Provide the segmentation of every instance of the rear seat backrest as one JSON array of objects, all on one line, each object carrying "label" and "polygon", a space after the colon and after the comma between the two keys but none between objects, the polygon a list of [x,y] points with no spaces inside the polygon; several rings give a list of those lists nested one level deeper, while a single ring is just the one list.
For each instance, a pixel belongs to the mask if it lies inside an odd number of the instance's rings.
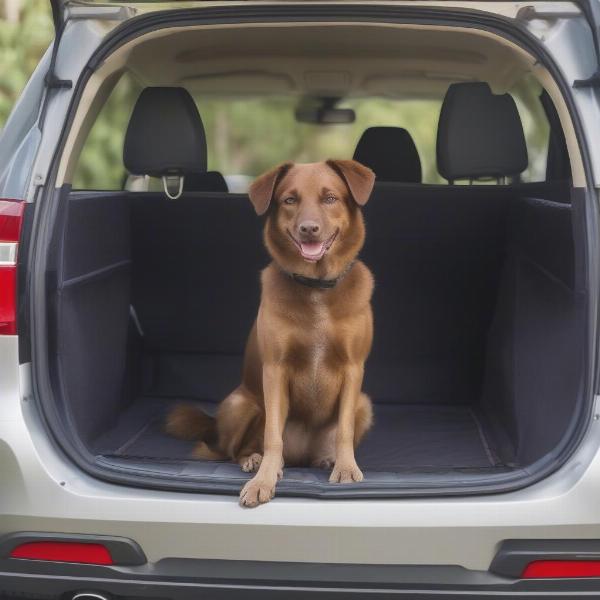
[{"label": "rear seat backrest", "polygon": [[365,390],[377,400],[387,402],[438,404],[467,404],[477,399],[482,375],[486,331],[492,318],[499,277],[504,257],[507,214],[513,189],[506,186],[435,186],[384,183],[376,185],[371,199],[365,207],[367,238],[361,257],[374,273],[375,285],[373,300],[375,334],[373,348],[366,367]]},{"label": "rear seat backrest", "polygon": [[246,196],[225,194],[184,194],[178,201],[172,201],[157,193],[134,195],[132,204],[133,300],[148,347],[170,353],[241,354],[258,307],[259,285],[259,272],[268,262],[263,248],[260,225]]},{"label": "rear seat backrest", "polygon": [[[183,196],[173,201],[158,193],[131,193],[132,251],[132,302],[141,326],[147,348],[164,354],[191,353],[210,355],[240,355],[258,306],[259,271],[267,262],[263,248],[259,223],[246,196],[214,192],[195,194],[184,185]],[[181,89],[153,88],[143,92],[132,116],[125,147],[126,164],[136,172],[154,175],[197,173],[199,166],[206,169],[206,144],[198,113],[189,94]],[[165,115],[162,138],[155,132],[148,134],[159,112]],[[190,182],[204,185],[210,174],[190,176]],[[223,188],[222,175],[212,177],[215,186]],[[151,151],[144,145],[159,146],[158,152]],[[201,138],[190,140],[189,131]]]},{"label": "rear seat backrest", "polygon": [[220,172],[216,171],[208,171],[204,173],[191,173],[186,176],[184,184],[184,190],[191,192],[229,192],[226,180]]},{"label": "rear seat backrest", "polygon": [[[486,331],[491,320],[503,258],[506,215],[513,188],[508,186],[424,186],[412,184],[379,183],[365,211],[368,235],[363,257],[376,276],[376,289],[374,297],[375,335],[373,351],[367,366],[366,388],[377,401],[431,403],[470,403],[479,394],[478,373],[482,373]],[[261,227],[245,195],[221,194],[185,194],[175,203],[158,194],[132,194],[133,302],[144,331],[146,347],[160,359],[160,379],[169,377],[170,384],[163,387],[173,393],[173,381],[180,382],[180,394],[218,400],[239,380],[240,360],[246,337],[257,311],[259,294],[259,270],[269,261],[261,241]],[[193,360],[194,381],[185,381],[184,362]]]},{"label": "rear seat backrest", "polygon": [[[506,226],[511,199],[519,193],[511,186],[424,186],[385,182],[376,184],[371,200],[366,206],[367,240],[362,257],[374,272],[376,283],[373,301],[375,318],[374,346],[366,371],[366,388],[374,397],[388,402],[433,403],[468,403],[478,400],[484,367],[483,361],[487,331],[492,320],[506,245]],[[437,150],[440,173],[449,179],[516,175],[527,166],[527,156],[521,123],[513,101],[509,96],[494,96],[485,82],[451,85],[440,114]]]},{"label": "rear seat backrest", "polygon": [[378,181],[384,181],[414,183],[421,183],[422,179],[421,163],[417,149],[411,136],[406,129],[398,127],[370,127],[364,131],[356,147],[353,158],[357,161],[372,169],[375,173]]}]

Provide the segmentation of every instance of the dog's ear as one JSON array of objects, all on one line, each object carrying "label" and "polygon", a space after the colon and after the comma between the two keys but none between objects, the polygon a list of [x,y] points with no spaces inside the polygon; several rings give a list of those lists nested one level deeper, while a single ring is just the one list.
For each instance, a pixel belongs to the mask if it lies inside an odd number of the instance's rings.
[{"label": "dog's ear", "polygon": [[268,209],[274,193],[276,186],[285,174],[293,165],[290,161],[279,165],[259,176],[251,185],[248,192],[251,201],[258,215],[264,214]]},{"label": "dog's ear", "polygon": [[375,174],[372,170],[358,162],[353,160],[327,160],[327,164],[339,174],[345,182],[348,187],[353,198],[358,205],[363,206],[366,204],[371,194],[375,181]]}]

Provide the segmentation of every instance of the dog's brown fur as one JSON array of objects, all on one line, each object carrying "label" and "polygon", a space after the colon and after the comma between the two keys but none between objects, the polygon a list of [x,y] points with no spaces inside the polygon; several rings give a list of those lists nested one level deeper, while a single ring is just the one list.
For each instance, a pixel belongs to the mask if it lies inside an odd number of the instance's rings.
[{"label": "dog's brown fur", "polygon": [[[283,164],[259,177],[250,188],[249,196],[258,214],[267,213],[263,239],[273,261],[262,273],[262,296],[257,318],[247,341],[241,385],[222,402],[214,419],[189,406],[179,405],[168,416],[167,431],[177,437],[202,440],[195,450],[195,456],[208,459],[234,459],[245,472],[257,472],[241,491],[240,504],[250,507],[269,501],[273,497],[277,480],[281,477],[283,464],[316,466],[333,469],[329,481],[343,483],[361,481],[363,476],[355,460],[354,449],[372,423],[371,401],[361,390],[364,366],[372,341],[372,313],[370,303],[373,285],[372,275],[363,263],[355,259],[364,242],[365,230],[360,206],[366,203],[373,187],[374,173],[355,161],[328,161],[314,164]],[[340,278],[332,289],[313,289],[290,278],[290,272],[311,278],[330,279]],[[309,261],[302,256],[301,249],[319,247],[321,240],[329,240],[335,235],[334,241],[323,257]]]}]

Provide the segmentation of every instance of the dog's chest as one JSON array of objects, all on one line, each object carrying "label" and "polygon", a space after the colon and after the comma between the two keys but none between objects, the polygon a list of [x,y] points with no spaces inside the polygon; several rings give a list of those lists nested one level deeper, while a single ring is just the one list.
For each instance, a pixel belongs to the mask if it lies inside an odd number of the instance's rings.
[{"label": "dog's chest", "polygon": [[327,305],[319,301],[319,292],[315,292],[304,319],[296,325],[296,331],[290,346],[288,356],[291,377],[290,384],[290,418],[298,417],[308,421],[321,422],[329,420],[335,408],[341,386],[345,352],[343,335],[340,335],[339,324],[333,318]]}]

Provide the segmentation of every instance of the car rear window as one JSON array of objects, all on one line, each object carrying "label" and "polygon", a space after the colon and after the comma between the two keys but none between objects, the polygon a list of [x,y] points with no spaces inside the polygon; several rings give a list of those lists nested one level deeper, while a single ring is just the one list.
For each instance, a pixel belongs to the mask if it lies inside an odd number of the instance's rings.
[{"label": "car rear window", "polygon": [[[208,169],[224,175],[230,192],[245,192],[251,179],[281,161],[310,162],[331,158],[352,158],[358,142],[366,128],[381,126],[401,127],[409,132],[417,148],[422,168],[422,184],[446,184],[436,168],[436,145],[437,127],[442,98],[417,98],[393,99],[382,97],[341,98],[336,106],[354,110],[355,122],[340,124],[317,124],[301,122],[296,118],[296,111],[302,99],[295,96],[271,96],[267,95],[229,96],[194,95],[206,132],[208,148]],[[87,138],[76,168],[73,184],[74,189],[116,190],[126,188],[128,174],[123,164],[123,144],[129,118],[141,88],[134,78],[126,74],[120,79],[98,116]],[[511,92],[516,101],[523,124],[529,155],[529,166],[520,179],[526,182],[545,181],[550,127],[540,99],[541,87],[529,81],[523,81]],[[149,181],[149,189],[163,189],[159,181]]]}]

